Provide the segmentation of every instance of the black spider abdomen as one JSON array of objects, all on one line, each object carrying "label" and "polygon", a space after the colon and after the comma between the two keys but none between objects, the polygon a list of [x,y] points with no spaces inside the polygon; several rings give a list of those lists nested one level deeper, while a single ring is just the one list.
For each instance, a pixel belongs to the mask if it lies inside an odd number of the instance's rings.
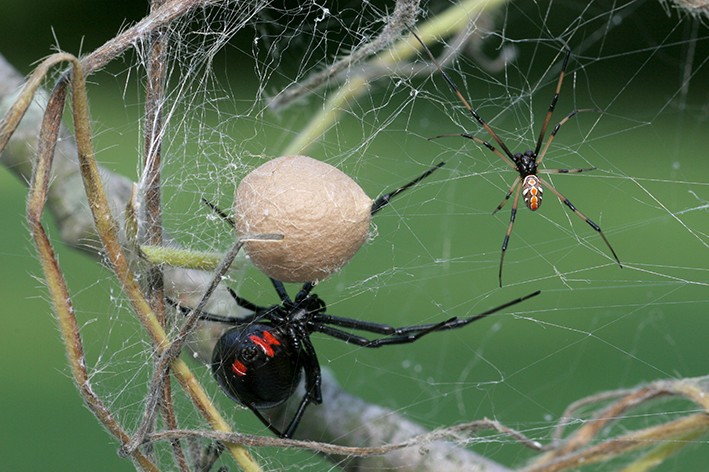
[{"label": "black spider abdomen", "polygon": [[293,353],[289,338],[271,326],[263,324],[250,325],[252,326],[234,328],[226,332],[219,340],[214,348],[211,367],[217,381],[224,392],[235,401],[243,405],[259,409],[272,408],[285,402],[293,393],[300,381],[303,369],[299,356]]}]

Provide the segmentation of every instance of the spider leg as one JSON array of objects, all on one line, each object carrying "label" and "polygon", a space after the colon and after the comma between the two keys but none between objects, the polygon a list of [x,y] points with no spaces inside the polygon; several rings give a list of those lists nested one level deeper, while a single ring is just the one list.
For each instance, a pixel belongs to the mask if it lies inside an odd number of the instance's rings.
[{"label": "spider leg", "polygon": [[[199,319],[207,321],[218,322],[231,325],[241,325],[248,324],[252,322],[260,320],[266,313],[270,311],[270,308],[257,305],[237,295],[232,288],[227,286],[226,288],[239,307],[255,312],[251,316],[238,318],[227,316],[217,315],[204,312],[200,314]],[[170,299],[166,298],[167,303],[183,312],[186,315],[192,311],[192,308],[181,305]]]},{"label": "spider leg", "polygon": [[372,204],[371,211],[371,215],[373,215],[390,203],[391,199],[400,193],[414,186],[430,175],[436,170],[445,165],[445,160],[430,169],[414,180],[403,186],[391,192],[385,194],[380,197]]},{"label": "spider leg", "polygon": [[[542,142],[556,105],[560,92],[565,73],[571,53],[571,49],[565,41],[564,45],[566,52],[564,60],[557,84],[556,90],[542,126],[535,151],[535,155],[538,155]],[[558,125],[552,134],[552,137],[558,129]],[[537,164],[542,160],[539,157]]]},{"label": "spider leg", "polygon": [[579,211],[575,207],[570,201],[559,192],[549,183],[542,179],[538,177],[539,181],[546,187],[550,190],[565,204],[576,214],[591,226],[594,230],[598,232],[610,250],[615,259],[621,268],[623,267],[619,260],[619,259],[615,252],[603,233],[600,227],[589,219]]},{"label": "spider leg", "polygon": [[[481,139],[465,133],[461,133],[459,134],[453,134],[441,135],[428,139],[430,140],[445,137],[454,137],[458,136],[473,140],[474,141],[484,145],[496,154],[501,158],[517,172],[518,168],[516,164],[489,143]],[[515,180],[506,196],[501,203],[492,214],[494,214],[502,208],[509,198],[518,182],[522,179],[519,175]]]},{"label": "spider leg", "polygon": [[[603,111],[598,109],[578,109],[573,111],[557,124],[550,135],[543,149],[536,159],[536,166],[540,165],[549,147],[560,127],[577,114],[581,112],[598,112],[603,113]],[[535,153],[539,152],[541,142],[541,138],[543,138],[543,134],[542,134],[538,143]],[[551,115],[547,114],[547,122]],[[546,122],[543,129],[544,132],[546,129]]]},{"label": "spider leg", "polygon": [[[246,405],[262,423],[274,434],[278,437],[281,438],[287,437],[282,433],[272,424],[270,420],[260,413],[258,409],[250,405]],[[302,405],[299,409],[304,408]],[[302,412],[301,415],[302,417]]]},{"label": "spider leg", "polygon": [[591,171],[598,169],[594,166],[593,168],[573,169],[537,169],[537,174],[541,173],[548,174],[553,174],[557,173],[562,174],[573,173],[577,173]]},{"label": "spider leg", "polygon": [[296,304],[301,302],[301,301],[309,296],[312,290],[315,286],[315,283],[311,282],[304,283],[301,289],[298,293],[295,298],[295,302]]},{"label": "spider leg", "polygon": [[[252,305],[255,309],[253,311],[251,307],[243,307],[255,312],[251,315],[240,318],[218,315],[202,312],[199,317],[200,320],[224,323],[230,325],[244,325],[249,324],[262,318],[266,308]],[[169,298],[166,298],[167,304],[181,311],[183,315],[187,315],[192,312],[193,309],[180,304]]]},{"label": "spider leg", "polygon": [[282,282],[276,280],[272,278],[270,278],[271,281],[282,303],[291,303],[291,300]]},{"label": "spider leg", "polygon": [[453,81],[441,67],[433,55],[418,35],[412,30],[411,33],[418,41],[429,56],[451,88],[471,114],[478,122],[493,138],[511,160],[513,155],[507,147],[487,123],[486,121],[481,118],[478,114],[469,104]]},{"label": "spider leg", "polygon": [[[480,314],[467,318],[459,319],[455,317],[439,323],[412,326],[397,328],[387,325],[327,315],[320,315],[316,318],[317,322],[315,329],[319,332],[362,347],[377,348],[386,345],[405,344],[413,342],[425,335],[433,332],[460,328],[494,313],[538,295],[540,291],[533,293],[498,306]],[[339,327],[370,332],[377,334],[388,335],[393,337],[372,340],[322,324],[321,323],[331,324]]]},{"label": "spider leg", "polygon": [[[320,325],[315,328],[317,331],[348,343],[363,347],[374,348],[389,344],[403,344],[413,342],[424,335],[442,328],[447,323],[456,319],[455,317],[431,326],[427,330],[410,334],[400,334],[394,337],[370,340],[362,336],[356,335],[330,326]],[[374,323],[371,325],[376,326],[376,331],[361,327],[355,328],[381,334],[393,335],[400,332],[397,329],[386,325],[378,325]],[[384,328],[384,332],[380,332],[378,328]]]},{"label": "spider leg", "polygon": [[[282,282],[271,278],[270,279],[280,299],[284,303],[292,303],[292,302]],[[306,282],[303,286],[297,295],[295,299],[296,303],[309,295],[315,285],[311,282]]]},{"label": "spider leg", "polygon": [[237,304],[237,305],[241,307],[258,313],[259,312],[267,311],[268,308],[256,305],[253,303],[237,295],[235,291],[230,287],[226,287],[230,294]]},{"label": "spider leg", "polygon": [[453,319],[446,322],[437,331],[447,330],[460,328],[466,325],[512,306],[539,295],[542,291],[538,290],[537,291],[529,294],[496,307],[477,315],[467,318],[457,319]]},{"label": "spider leg", "polygon": [[515,189],[515,188],[521,180],[521,176],[517,176],[505,197],[503,200],[493,212],[492,215],[496,214],[506,203]]},{"label": "spider leg", "polygon": [[513,206],[510,215],[510,221],[506,235],[503,241],[502,248],[500,263],[499,268],[499,283],[502,288],[502,271],[504,258],[510,236],[514,223],[516,215],[518,205],[519,197],[522,185],[518,185],[515,193],[515,197],[513,202]]},{"label": "spider leg", "polygon": [[515,170],[517,170],[517,167],[512,160],[511,160],[505,155],[489,143],[479,138],[473,136],[466,133],[460,133],[456,134],[449,134],[436,136],[428,139],[431,140],[446,137],[463,137],[472,140],[481,144],[485,146],[505,161],[509,165]]},{"label": "spider leg", "polygon": [[[291,438],[301,420],[307,406],[312,403],[317,404],[322,404],[322,378],[320,366],[317,357],[316,352],[309,339],[308,333],[304,329],[295,328],[291,335],[300,342],[303,367],[305,375],[305,393],[296,412],[283,433],[276,432],[281,438]],[[270,430],[274,431],[273,427],[268,424]]]},{"label": "spider leg", "polygon": [[215,212],[219,216],[229,224],[232,228],[236,228],[234,219],[230,217],[224,212],[215,205],[210,202],[203,197],[201,198],[202,202]]}]

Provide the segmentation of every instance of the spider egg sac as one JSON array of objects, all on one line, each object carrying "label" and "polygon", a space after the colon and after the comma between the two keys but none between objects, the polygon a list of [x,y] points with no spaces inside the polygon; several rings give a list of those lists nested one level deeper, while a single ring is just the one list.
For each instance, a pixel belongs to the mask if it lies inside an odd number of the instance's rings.
[{"label": "spider egg sac", "polygon": [[244,247],[253,264],[268,276],[281,282],[294,283],[313,282],[327,277],[346,265],[366,240],[370,226],[372,201],[357,183],[344,173],[333,166],[305,156],[294,155],[276,158],[260,166],[245,177],[238,186],[235,197],[235,225],[238,236],[271,233],[282,234],[285,238],[280,242],[266,241],[247,241]]}]

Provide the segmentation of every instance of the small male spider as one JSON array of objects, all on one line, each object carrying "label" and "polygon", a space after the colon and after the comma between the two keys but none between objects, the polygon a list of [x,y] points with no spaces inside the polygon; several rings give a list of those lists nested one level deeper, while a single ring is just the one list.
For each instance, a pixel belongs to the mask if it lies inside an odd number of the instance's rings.
[{"label": "small male spider", "polygon": [[551,191],[576,214],[598,232],[609,248],[613,256],[621,268],[623,268],[615,252],[598,225],[589,219],[576,209],[574,205],[548,182],[541,178],[538,174],[571,173],[577,173],[594,170],[596,168],[578,169],[538,169],[556,134],[561,126],[579,112],[592,111],[602,112],[601,110],[589,109],[577,109],[573,111],[557,124],[548,138],[542,150],[542,145],[546,131],[556,105],[571,51],[568,45],[564,43],[566,52],[554,96],[548,110],[534,151],[528,149],[522,153],[518,152],[513,154],[488,124],[469,104],[453,81],[441,67],[433,55],[416,33],[412,31],[413,35],[420,43],[451,88],[474,118],[492,137],[504,152],[504,154],[489,143],[481,139],[466,133],[441,135],[430,139],[445,137],[460,136],[472,140],[485,146],[497,155],[519,174],[515,179],[509,191],[503,200],[494,211],[493,215],[503,207],[514,191],[515,194],[510,217],[510,222],[502,246],[502,251],[499,269],[499,282],[502,287],[502,269],[505,254],[515,219],[520,192],[527,207],[532,211],[536,211],[542,203],[543,187],[547,187]]},{"label": "small male spider", "polygon": [[[539,291],[509,302],[477,315],[463,319],[451,318],[443,322],[397,328],[382,324],[325,314],[327,304],[311,291],[315,285],[307,282],[292,301],[281,282],[271,279],[282,304],[269,307],[258,306],[238,296],[233,290],[228,289],[238,305],[255,313],[244,318],[235,318],[202,313],[200,319],[236,326],[223,334],[217,342],[212,354],[211,369],[219,385],[226,395],[236,402],[247,407],[276,435],[283,438],[292,437],[308,405],[322,403],[321,372],[316,353],[310,339],[311,334],[318,332],[361,347],[372,348],[388,345],[411,343],[432,332],[459,328],[537,295]],[[305,393],[296,412],[287,427],[281,432],[258,410],[272,408],[282,404],[292,396],[305,373]],[[338,328],[363,331],[390,337],[371,340]],[[190,309],[180,306],[181,312],[189,313]]]}]

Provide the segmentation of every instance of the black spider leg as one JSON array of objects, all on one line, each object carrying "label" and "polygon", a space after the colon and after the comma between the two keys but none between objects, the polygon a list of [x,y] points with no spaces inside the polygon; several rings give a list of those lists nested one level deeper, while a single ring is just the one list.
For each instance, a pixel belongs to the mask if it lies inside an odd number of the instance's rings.
[{"label": "black spider leg", "polygon": [[[520,303],[541,293],[538,291],[501,305],[482,313],[471,317],[462,319],[454,318],[438,323],[396,328],[388,325],[323,314],[318,314],[313,317],[314,326],[317,331],[349,343],[368,348],[376,348],[386,345],[391,345],[412,343],[429,333],[440,331],[460,328],[506,308]],[[335,328],[325,325],[328,324],[342,328],[370,332],[376,334],[386,335],[391,337],[372,340]]]},{"label": "black spider leg", "polygon": [[373,215],[390,203],[391,199],[402,192],[416,185],[424,179],[432,174],[436,170],[445,165],[445,160],[430,169],[414,180],[403,186],[391,192],[385,194],[380,197],[372,204],[371,211],[371,215]]},{"label": "black spider leg", "polygon": [[[279,281],[272,278],[270,279],[283,305],[293,305],[294,303],[290,298],[282,282]],[[315,284],[311,282],[306,282],[295,298],[295,304],[298,304],[304,300],[309,295]]]},{"label": "black spider leg", "polygon": [[283,433],[282,437],[290,438],[301,420],[307,406],[311,404],[322,404],[322,376],[320,366],[315,349],[309,339],[309,334],[303,325],[297,325],[292,328],[293,334],[300,342],[300,351],[302,354],[303,367],[305,375],[305,394],[288,426]]},{"label": "black spider leg", "polygon": [[[199,316],[199,320],[217,322],[224,324],[237,326],[249,324],[258,321],[267,315],[273,308],[258,306],[238,296],[231,287],[226,287],[229,292],[239,306],[246,309],[254,312],[253,314],[245,317],[235,317],[212,314],[203,311]],[[188,315],[193,310],[166,297],[167,303],[175,308],[180,310],[184,315]]]},{"label": "black spider leg", "polygon": [[[292,419],[283,432],[279,432],[274,426],[259,413],[256,414],[262,422],[268,426],[270,430],[280,437],[291,438],[309,404],[322,404],[322,375],[316,352],[309,338],[310,333],[307,323],[289,323],[288,328],[288,335],[293,342],[295,350],[300,353],[305,375],[305,393]],[[306,311],[302,316],[307,318],[325,310],[326,306],[316,295],[310,298],[310,293],[315,285],[311,282],[305,283],[293,301],[288,295],[282,282],[270,278],[272,283],[281,300],[282,304],[289,316],[299,309]]]},{"label": "black spider leg", "polygon": [[286,436],[274,426],[272,424],[270,420],[263,415],[261,413],[259,410],[251,405],[246,405],[263,424],[275,435],[280,438],[284,438],[288,436]]},{"label": "black spider leg", "polygon": [[202,202],[212,209],[219,216],[223,219],[233,228],[235,228],[235,222],[233,218],[229,217],[226,213],[203,197],[202,198]]}]

